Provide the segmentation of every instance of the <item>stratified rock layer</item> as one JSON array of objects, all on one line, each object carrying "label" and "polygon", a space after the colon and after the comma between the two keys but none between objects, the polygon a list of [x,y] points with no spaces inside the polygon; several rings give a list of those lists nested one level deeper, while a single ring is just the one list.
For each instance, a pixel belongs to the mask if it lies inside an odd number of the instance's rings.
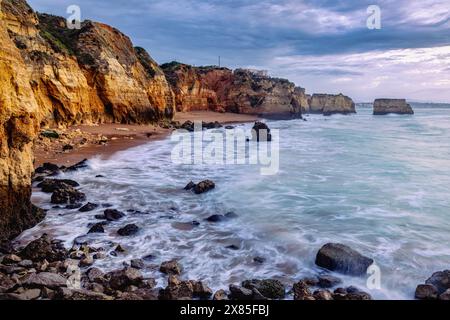
[{"label": "stratified rock layer", "polygon": [[337,95],[323,94],[315,94],[310,97],[309,102],[309,108],[307,111],[308,113],[328,115],[339,114],[351,114],[356,112],[355,104],[351,98],[341,94]]}]

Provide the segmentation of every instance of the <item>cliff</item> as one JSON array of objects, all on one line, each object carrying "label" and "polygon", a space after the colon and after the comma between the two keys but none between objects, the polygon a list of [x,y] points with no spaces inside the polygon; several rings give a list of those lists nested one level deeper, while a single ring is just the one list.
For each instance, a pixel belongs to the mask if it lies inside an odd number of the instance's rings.
[{"label": "cliff", "polygon": [[172,62],[161,66],[176,95],[176,106],[178,111],[206,110],[258,115],[270,118],[290,118],[301,117],[301,110],[307,106],[305,90],[297,87],[287,80],[269,77],[261,72],[243,69],[231,70],[226,68],[212,67],[195,67],[180,63]]},{"label": "cliff", "polygon": [[356,109],[355,104],[351,98],[341,94],[337,95],[323,94],[313,94],[309,99],[309,108],[307,112],[315,114],[317,113],[322,114],[326,116],[336,114],[347,114],[356,113]]},{"label": "cliff", "polygon": [[378,99],[374,101],[373,109],[374,108],[373,115],[384,115],[393,113],[394,114],[405,114],[410,115],[414,114],[412,107],[407,103],[405,99]]},{"label": "cliff", "polygon": [[35,99],[30,83],[30,75],[20,54],[19,50],[9,36],[4,19],[0,19],[0,38],[1,42],[0,53],[0,175],[0,239],[12,237],[19,234],[24,229],[30,227],[36,223],[42,218],[32,206],[30,202],[31,189],[30,184],[33,167],[32,142],[38,127],[37,115],[38,105]]},{"label": "cliff", "polygon": [[59,17],[36,13],[22,0],[3,0],[2,7],[5,22],[10,36],[24,60],[31,77],[30,81],[38,106],[38,117],[41,125],[70,125],[78,123],[116,122],[131,123],[139,123],[154,122],[166,117],[171,118],[174,110],[173,95],[163,73],[158,66],[143,49],[133,47],[131,40],[116,29],[104,24],[87,21],[83,22],[80,30],[71,30],[66,27],[66,20]]}]

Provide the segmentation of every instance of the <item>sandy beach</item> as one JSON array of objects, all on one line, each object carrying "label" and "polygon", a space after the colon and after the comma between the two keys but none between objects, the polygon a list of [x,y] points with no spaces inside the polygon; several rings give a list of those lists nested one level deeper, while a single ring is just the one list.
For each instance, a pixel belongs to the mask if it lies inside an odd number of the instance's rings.
[{"label": "sandy beach", "polygon": [[[146,143],[167,137],[173,130],[154,125],[101,124],[99,125],[76,125],[64,130],[56,130],[61,134],[61,139],[49,139],[40,137],[36,143],[34,152],[35,156],[35,167],[38,167],[47,162],[53,163],[62,166],[69,166],[83,160],[98,156],[106,159],[115,153],[130,148]],[[205,111],[196,111],[198,112],[181,113],[177,113],[174,120],[183,123],[186,121],[199,121],[212,122],[217,121],[222,124],[227,124],[253,122],[259,119],[257,116],[249,115],[226,113],[220,113]]]}]

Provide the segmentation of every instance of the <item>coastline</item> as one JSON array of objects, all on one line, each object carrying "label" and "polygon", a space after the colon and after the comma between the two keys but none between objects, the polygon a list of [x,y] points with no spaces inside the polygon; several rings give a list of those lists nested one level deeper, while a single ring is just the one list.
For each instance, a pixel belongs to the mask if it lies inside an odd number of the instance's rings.
[{"label": "coastline", "polygon": [[[34,166],[36,168],[47,162],[56,164],[60,166],[71,166],[83,160],[98,156],[103,159],[107,159],[117,152],[129,149],[146,143],[163,139],[167,137],[172,131],[172,129],[154,125],[124,124],[99,124],[97,125],[76,125],[64,130],[58,130],[64,138],[58,139],[46,139],[39,138],[34,149],[35,159]],[[176,114],[173,121],[182,123],[189,121],[219,122],[221,124],[232,124],[253,122],[261,119],[257,116],[243,114],[225,113],[221,113],[206,111],[196,111],[192,112],[181,112]],[[70,145],[73,149],[63,151],[64,145]],[[79,142],[84,139],[84,143]]]}]

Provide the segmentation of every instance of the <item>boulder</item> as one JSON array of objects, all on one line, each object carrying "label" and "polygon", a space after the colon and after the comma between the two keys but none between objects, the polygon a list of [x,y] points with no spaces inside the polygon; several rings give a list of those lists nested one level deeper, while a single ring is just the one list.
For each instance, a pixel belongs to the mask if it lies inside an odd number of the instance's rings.
[{"label": "boulder", "polygon": [[85,168],[89,167],[88,166],[88,161],[89,160],[85,159],[79,162],[74,165],[71,166],[64,169],[65,172],[69,172],[76,171]]},{"label": "boulder", "polygon": [[68,179],[44,179],[44,180],[36,186],[39,188],[41,188],[42,192],[48,193],[52,193],[59,189],[63,189],[67,188],[67,186],[73,187],[77,187],[80,185],[76,181]]},{"label": "boulder", "polygon": [[39,261],[46,260],[50,262],[61,261],[67,257],[68,253],[66,249],[60,244],[62,243],[52,241],[48,236],[49,235],[43,234],[39,239],[35,240],[28,244],[25,248],[20,251],[19,255],[24,259],[28,259],[34,261]]},{"label": "boulder", "polygon": [[38,288],[45,287],[49,288],[54,289],[61,287],[67,287],[67,279],[58,274],[54,273],[46,272],[42,272],[40,273],[32,274],[23,282],[23,286],[30,288]]},{"label": "boulder", "polygon": [[376,99],[373,106],[373,114],[376,115],[399,114],[406,115],[413,115],[414,112],[411,106],[407,103],[405,99]]},{"label": "boulder", "polygon": [[117,233],[121,236],[131,236],[136,234],[139,232],[139,228],[137,225],[133,224],[129,224],[125,226],[124,227],[119,229]]},{"label": "boulder", "polygon": [[94,210],[98,208],[99,205],[98,204],[90,203],[90,202],[80,208],[79,211],[82,212],[89,212]]},{"label": "boulder", "polygon": [[213,298],[213,300],[218,301],[230,300],[228,298],[228,293],[227,295],[226,291],[221,289],[214,293]]},{"label": "boulder", "polygon": [[179,263],[175,260],[170,260],[172,261],[167,261],[162,263],[160,267],[160,272],[170,275],[180,275],[181,273],[181,269],[182,269]]},{"label": "boulder", "polygon": [[447,289],[446,291],[439,296],[439,300],[450,301],[450,289]]},{"label": "boulder", "polygon": [[75,204],[86,200],[86,198],[85,194],[77,190],[70,186],[66,185],[65,187],[60,189],[56,189],[53,193],[51,197],[51,203],[54,204]]},{"label": "boulder", "polygon": [[132,286],[139,286],[143,281],[143,277],[140,271],[134,268],[128,267],[121,270],[111,272],[106,275],[109,277],[109,285],[112,289],[124,291],[127,287]]},{"label": "boulder", "polygon": [[317,286],[321,287],[322,288],[331,288],[336,286],[342,283],[342,280],[336,277],[329,275],[322,275],[318,276],[318,281]]},{"label": "boulder", "polygon": [[213,181],[209,180],[205,180],[201,182],[195,185],[195,186],[193,189],[196,195],[197,194],[201,194],[210,191],[215,188],[215,184]]},{"label": "boulder", "polygon": [[208,299],[213,295],[213,291],[201,281],[190,281],[192,285],[193,289],[193,297],[196,298],[204,299]]},{"label": "boulder", "polygon": [[330,243],[323,246],[319,251],[316,257],[316,265],[329,270],[339,272],[348,275],[359,276],[365,275],[369,266],[373,264],[373,260],[360,254],[358,252],[343,244]]},{"label": "boulder", "polygon": [[415,293],[415,298],[421,300],[434,300],[438,299],[438,291],[434,285],[428,284],[424,284],[417,286]]},{"label": "boulder", "polygon": [[113,209],[108,209],[104,211],[104,215],[103,218],[109,221],[115,221],[119,220],[124,217],[125,217],[125,214],[117,210]]},{"label": "boulder", "polygon": [[252,300],[253,298],[253,294],[252,290],[239,286],[235,285],[230,285],[229,289],[230,291],[230,296],[232,300]]},{"label": "boulder", "polygon": [[168,281],[168,285],[165,289],[161,290],[159,298],[162,300],[192,300],[194,296],[194,289],[193,285],[191,281],[182,281],[174,275],[170,275]]},{"label": "boulder", "polygon": [[214,223],[222,222],[226,220],[226,217],[222,215],[213,215],[209,217],[206,220],[206,221]]},{"label": "boulder", "polygon": [[325,116],[330,116],[334,114],[351,114],[356,112],[355,104],[351,98],[342,94],[335,95],[329,94],[313,94],[309,100],[309,113],[322,114]]},{"label": "boulder", "polygon": [[43,165],[35,169],[35,173],[42,174],[47,174],[49,175],[57,173],[61,170],[60,169],[58,165],[50,163],[44,163]]},{"label": "boulder", "polygon": [[265,123],[261,122],[257,122],[256,121],[252,129],[252,138],[253,140],[258,142],[263,141],[272,141],[272,135],[271,135],[269,127]]},{"label": "boulder", "polygon": [[435,286],[439,294],[445,293],[444,292],[448,289],[450,289],[450,270],[446,270],[438,272],[437,272],[433,274],[430,278],[426,280],[426,284],[430,284]]},{"label": "boulder", "polygon": [[318,290],[314,292],[313,296],[315,300],[324,300],[326,301],[333,300],[333,295],[330,291],[326,290]]},{"label": "boulder", "polygon": [[293,287],[294,296],[294,300],[315,300],[310,290],[309,291],[309,287],[304,281],[300,281],[300,282],[294,284]]},{"label": "boulder", "polygon": [[97,223],[92,226],[88,232],[88,234],[93,233],[103,233],[105,232],[104,227],[105,226],[101,223]]},{"label": "boulder", "polygon": [[285,287],[280,281],[272,279],[267,279],[265,280],[247,280],[242,283],[242,287],[251,290],[255,289],[266,298],[273,299],[285,299]]}]

